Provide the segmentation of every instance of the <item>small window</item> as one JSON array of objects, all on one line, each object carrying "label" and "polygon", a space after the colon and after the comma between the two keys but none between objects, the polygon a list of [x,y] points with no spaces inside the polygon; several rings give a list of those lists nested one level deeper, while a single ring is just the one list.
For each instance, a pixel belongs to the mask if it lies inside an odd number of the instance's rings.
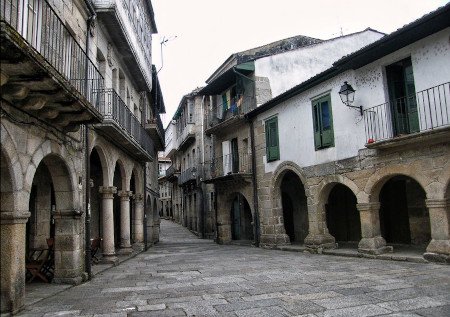
[{"label": "small window", "polygon": [[314,133],[314,141],[316,150],[320,149],[334,146],[334,140],[333,125],[331,105],[330,95],[328,95],[317,99],[312,102]]},{"label": "small window", "polygon": [[279,144],[278,131],[278,126],[277,117],[275,117],[265,121],[266,146],[266,150],[267,160],[269,162],[277,160],[280,158]]}]

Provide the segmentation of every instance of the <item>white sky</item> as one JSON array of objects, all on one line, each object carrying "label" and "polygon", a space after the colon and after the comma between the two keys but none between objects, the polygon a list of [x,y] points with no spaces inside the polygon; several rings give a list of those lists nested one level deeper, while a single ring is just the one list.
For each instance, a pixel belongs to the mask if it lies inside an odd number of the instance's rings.
[{"label": "white sky", "polygon": [[[158,74],[166,107],[166,114],[162,117],[165,128],[171,119],[182,97],[197,87],[205,85],[205,81],[231,54],[293,36],[302,35],[323,39],[329,39],[340,35],[342,27],[343,35],[363,30],[369,27],[385,33],[390,33],[445,4],[448,0],[297,0],[152,0],[158,32],[153,37],[153,62],[160,71]],[[169,40],[163,45],[159,44],[165,39]],[[161,45],[163,54],[161,59]]]}]

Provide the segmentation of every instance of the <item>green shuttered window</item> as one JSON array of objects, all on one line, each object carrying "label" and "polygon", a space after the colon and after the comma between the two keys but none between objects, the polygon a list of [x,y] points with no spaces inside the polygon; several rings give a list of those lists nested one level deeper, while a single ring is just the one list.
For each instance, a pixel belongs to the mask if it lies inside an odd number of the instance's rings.
[{"label": "green shuttered window", "polygon": [[330,95],[328,95],[317,99],[312,102],[314,133],[314,138],[315,148],[318,149],[334,146],[334,140],[333,125],[331,104]]},{"label": "green shuttered window", "polygon": [[265,121],[266,146],[266,150],[267,160],[268,162],[278,160],[280,157],[279,145],[278,130],[278,124],[277,117],[275,117]]}]

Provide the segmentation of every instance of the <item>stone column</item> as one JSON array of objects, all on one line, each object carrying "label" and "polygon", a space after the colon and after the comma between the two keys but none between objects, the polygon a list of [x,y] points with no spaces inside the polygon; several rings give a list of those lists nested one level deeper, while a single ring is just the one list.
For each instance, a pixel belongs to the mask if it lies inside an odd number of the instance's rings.
[{"label": "stone column", "polygon": [[0,211],[0,218],[1,222],[0,229],[1,242],[0,245],[1,254],[0,258],[1,268],[1,313],[15,313],[19,311],[24,304],[25,292],[25,250],[26,228],[26,223],[30,215],[30,212],[12,212]]},{"label": "stone column", "polygon": [[326,223],[326,217],[324,208],[324,204],[320,209],[318,204],[314,205],[308,205],[308,212],[309,232],[307,236],[304,241],[304,243],[307,247],[320,253],[322,249],[326,248],[329,249],[336,248],[336,244],[335,239],[329,232]]},{"label": "stone column", "polygon": [[[264,211],[265,217],[260,217],[262,218],[260,224],[261,232],[260,243],[262,247],[270,248],[275,246],[288,245],[290,244],[290,239],[285,230],[283,218],[283,211],[281,207],[274,208],[270,208],[270,204],[269,206],[265,206]],[[271,201],[266,201],[269,203]]]},{"label": "stone column", "polygon": [[144,216],[144,198],[143,194],[136,194],[135,196],[134,194],[135,218],[133,223],[134,233],[134,237],[135,245],[137,249],[143,249],[144,245],[144,227],[143,229],[144,222],[143,224]]},{"label": "stone column", "polygon": [[83,244],[84,239],[83,232],[84,222],[83,224],[82,212],[78,210],[66,209],[68,210],[56,210],[54,215],[55,223],[55,232],[54,253],[55,269],[53,283],[60,283],[76,285],[80,284],[83,280],[84,247]]},{"label": "stone column", "polygon": [[356,205],[360,215],[361,229],[361,234],[362,238],[359,243],[358,248],[359,253],[375,254],[379,254],[387,252],[392,252],[392,247],[386,246],[386,240],[381,236],[379,215],[380,203],[378,202],[374,202],[372,203],[360,203]]},{"label": "stone column", "polygon": [[117,193],[117,188],[113,186],[100,186],[99,191],[102,195],[102,214],[103,218],[102,221],[103,229],[102,246],[103,256],[102,261],[108,263],[116,263],[118,260],[115,253],[114,236],[114,221],[113,202],[114,194]]},{"label": "stone column", "polygon": [[450,263],[450,200],[442,199],[426,199],[426,205],[429,211],[431,230],[431,237],[432,239],[428,246],[424,255],[424,258],[431,261],[443,262]]},{"label": "stone column", "polygon": [[118,191],[118,195],[120,198],[121,203],[120,216],[121,222],[120,231],[121,235],[120,240],[120,249],[121,247],[120,253],[131,253],[132,251],[131,245],[130,222],[130,198],[132,195],[132,191]]}]

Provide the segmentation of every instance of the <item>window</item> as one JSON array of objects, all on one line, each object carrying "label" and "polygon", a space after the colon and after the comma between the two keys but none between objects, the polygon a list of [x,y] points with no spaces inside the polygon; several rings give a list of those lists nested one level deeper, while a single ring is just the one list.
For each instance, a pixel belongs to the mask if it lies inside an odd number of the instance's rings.
[{"label": "window", "polygon": [[319,149],[334,146],[334,141],[333,124],[332,117],[331,102],[330,95],[328,95],[317,99],[312,102],[313,114],[314,136],[314,141],[316,150]]},{"label": "window", "polygon": [[278,130],[278,126],[277,117],[275,117],[265,121],[266,146],[266,147],[267,162],[276,161],[274,160],[279,160],[280,156],[279,145]]}]

